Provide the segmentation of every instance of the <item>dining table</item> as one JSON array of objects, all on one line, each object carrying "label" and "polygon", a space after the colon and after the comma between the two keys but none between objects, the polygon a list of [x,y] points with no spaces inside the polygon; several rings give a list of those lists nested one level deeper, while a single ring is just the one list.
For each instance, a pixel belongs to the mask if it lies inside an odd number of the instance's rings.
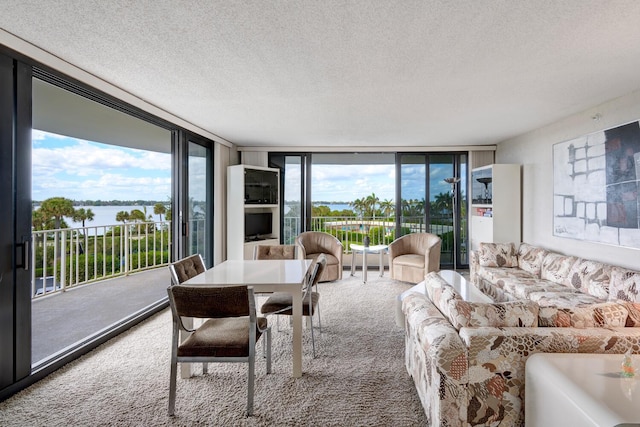
[{"label": "dining table", "polygon": [[[302,327],[303,323],[302,314],[303,310],[302,303],[303,286],[309,277],[312,260],[306,259],[297,259],[293,260],[226,260],[182,283],[186,285],[197,286],[223,286],[244,285],[253,287],[255,293],[287,292],[291,294],[293,307],[292,312],[292,345],[293,349],[292,360],[292,377],[297,378],[302,377]],[[183,371],[182,376],[189,376]]]}]

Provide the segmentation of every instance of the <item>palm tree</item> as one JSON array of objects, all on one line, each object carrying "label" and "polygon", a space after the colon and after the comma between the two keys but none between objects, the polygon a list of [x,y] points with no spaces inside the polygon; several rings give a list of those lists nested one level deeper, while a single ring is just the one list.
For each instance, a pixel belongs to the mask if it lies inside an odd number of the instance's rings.
[{"label": "palm tree", "polygon": [[130,221],[130,213],[126,211],[118,211],[116,215],[116,221],[126,223],[129,219]]},{"label": "palm tree", "polygon": [[393,201],[389,199],[387,199],[381,202],[380,203],[380,208],[382,212],[383,215],[387,218],[391,216],[395,208],[395,205]]},{"label": "palm tree", "polygon": [[154,214],[159,215],[160,222],[162,222],[162,215],[166,214],[167,210],[166,206],[163,203],[159,202],[154,205]]},{"label": "palm tree", "polygon": [[440,193],[435,196],[433,204],[434,211],[433,213],[441,214],[441,215],[451,211],[452,209],[452,198],[450,193]]},{"label": "palm tree", "polygon": [[72,200],[62,197],[53,197],[43,201],[40,206],[39,210],[41,210],[43,217],[49,218],[53,218],[55,228],[57,229],[61,228],[61,224],[63,220],[63,217],[72,217],[75,211]]},{"label": "palm tree", "polygon": [[358,198],[348,204],[352,206],[357,215],[362,216],[366,215],[365,214],[366,207],[364,199],[363,199]]},{"label": "palm tree", "polygon": [[[55,225],[54,221],[52,217],[46,215],[46,213],[40,209],[32,210],[32,225],[35,231],[51,230],[55,229]],[[61,223],[62,228],[67,228],[67,225],[63,219]]]},{"label": "palm tree", "polygon": [[375,219],[376,209],[377,204],[379,203],[379,198],[374,194],[376,193],[372,193],[372,194],[366,197],[365,200],[365,204],[367,211],[368,215]]},{"label": "palm tree", "polygon": [[75,210],[73,215],[72,217],[73,221],[77,222],[81,222],[83,229],[85,226],[85,221],[93,221],[94,217],[94,212],[90,209],[89,209],[80,208]]},{"label": "palm tree", "polygon": [[130,212],[129,216],[129,220],[144,222],[148,219],[146,213],[139,209],[134,209]]}]

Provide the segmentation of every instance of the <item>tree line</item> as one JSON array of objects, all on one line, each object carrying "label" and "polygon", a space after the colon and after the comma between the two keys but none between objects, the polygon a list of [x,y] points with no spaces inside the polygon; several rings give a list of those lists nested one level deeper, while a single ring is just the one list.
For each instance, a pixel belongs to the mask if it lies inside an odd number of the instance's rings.
[{"label": "tree line", "polygon": [[[69,228],[64,218],[70,219],[75,222],[81,222],[84,228],[87,221],[93,221],[95,214],[90,208],[75,208],[77,202],[67,198],[61,197],[53,197],[40,202],[40,208],[32,210],[32,226],[36,231]],[[148,213],[145,205],[142,210],[138,209],[134,209],[130,211],[118,211],[115,218],[116,221],[125,223],[130,222],[143,222],[152,221],[152,216]],[[171,208],[166,205],[170,203],[155,202],[154,207],[154,214],[159,215],[161,222],[163,214],[166,220],[171,220]]]},{"label": "tree line", "polygon": [[[333,210],[328,206],[320,204],[312,206],[312,217],[355,217],[370,218],[374,219],[379,218],[389,218],[394,216],[396,208],[395,202],[389,199],[381,200],[374,193],[347,203],[351,209]],[[406,218],[419,217],[424,215],[425,209],[429,208],[430,215],[434,217],[451,215],[453,210],[452,197],[450,192],[436,194],[433,201],[427,203],[425,199],[401,199],[402,216]],[[299,215],[299,209],[297,204],[291,204],[287,216],[295,216]],[[466,215],[466,202],[463,200],[460,207],[463,216]]]}]

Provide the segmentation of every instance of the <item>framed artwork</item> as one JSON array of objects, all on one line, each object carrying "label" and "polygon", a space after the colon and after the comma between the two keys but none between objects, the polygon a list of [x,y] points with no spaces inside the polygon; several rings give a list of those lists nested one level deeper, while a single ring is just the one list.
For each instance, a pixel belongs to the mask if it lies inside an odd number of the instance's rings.
[{"label": "framed artwork", "polygon": [[553,207],[553,232],[555,236],[636,248],[640,248],[640,123],[637,121],[553,145],[554,196]]}]

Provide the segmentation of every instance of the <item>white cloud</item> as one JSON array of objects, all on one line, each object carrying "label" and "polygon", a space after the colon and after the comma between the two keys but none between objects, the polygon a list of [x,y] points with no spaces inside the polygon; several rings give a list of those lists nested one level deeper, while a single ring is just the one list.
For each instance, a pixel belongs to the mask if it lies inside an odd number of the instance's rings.
[{"label": "white cloud", "polygon": [[34,147],[32,155],[32,162],[34,169],[43,168],[54,168],[58,171],[62,170],[66,173],[72,175],[87,176],[106,169],[115,169],[136,168],[146,170],[158,170],[171,171],[171,165],[170,154],[156,153],[130,149],[110,147],[106,146],[104,148],[85,141],[78,140],[75,146],[51,148]]},{"label": "white cloud", "polygon": [[49,197],[60,196],[78,200],[111,200],[115,199],[124,200],[144,199],[151,200],[165,200],[171,193],[171,155],[100,144],[33,130],[34,141],[32,152],[32,197],[36,200],[41,200]]}]

